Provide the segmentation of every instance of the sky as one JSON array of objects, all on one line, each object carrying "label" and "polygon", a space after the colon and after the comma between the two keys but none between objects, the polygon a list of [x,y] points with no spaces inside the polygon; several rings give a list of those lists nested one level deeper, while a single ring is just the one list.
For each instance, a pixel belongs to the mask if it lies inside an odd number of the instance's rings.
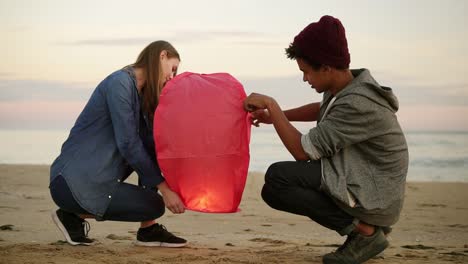
[{"label": "sky", "polygon": [[468,10],[468,1],[441,1],[331,1],[295,0],[283,1],[260,0],[216,1],[140,1],[104,1],[0,0],[0,129],[70,129],[97,84],[112,72],[134,62],[140,51],[150,42],[161,39],[171,42],[182,56],[179,72],[188,71],[202,73],[228,72],[242,82],[247,93],[258,92],[273,96],[284,109],[320,100],[321,96],[304,83],[295,61],[287,60],[283,50],[305,26],[320,19],[324,15],[331,15],[340,19],[345,27],[351,56],[351,68],[368,68],[380,84],[392,87],[400,101],[399,120],[405,130],[468,130]]}]

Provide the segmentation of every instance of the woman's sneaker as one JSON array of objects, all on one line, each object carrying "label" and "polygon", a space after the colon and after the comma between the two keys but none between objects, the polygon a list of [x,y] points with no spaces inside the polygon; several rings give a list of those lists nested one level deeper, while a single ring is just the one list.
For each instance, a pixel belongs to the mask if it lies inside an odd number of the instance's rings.
[{"label": "woman's sneaker", "polygon": [[72,245],[89,245],[93,244],[94,240],[88,238],[87,235],[90,229],[89,223],[76,215],[72,213],[67,212],[61,209],[52,212],[52,219],[56,225],[63,234],[67,242]]},{"label": "woman's sneaker", "polygon": [[137,241],[134,243],[139,246],[167,247],[183,247],[187,245],[187,241],[174,235],[167,230],[164,225],[156,224],[152,224],[154,225],[144,228],[140,228],[137,233]]}]

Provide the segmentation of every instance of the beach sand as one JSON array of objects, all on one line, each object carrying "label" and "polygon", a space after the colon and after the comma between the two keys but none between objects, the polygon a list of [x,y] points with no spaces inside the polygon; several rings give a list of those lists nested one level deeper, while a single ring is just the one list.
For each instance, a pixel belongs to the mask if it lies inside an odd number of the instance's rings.
[{"label": "beach sand", "polygon": [[[250,173],[239,212],[232,214],[209,214],[190,212],[180,215],[174,215],[168,211],[159,221],[176,234],[189,240],[189,246],[181,249],[153,248],[138,247],[133,245],[138,224],[134,223],[89,221],[91,225],[90,237],[99,240],[98,244],[93,246],[71,246],[63,242],[64,238],[52,222],[50,214],[56,207],[50,197],[48,189],[49,173],[49,166],[21,165],[0,165],[0,263],[175,263],[321,263],[321,256],[335,249],[345,239],[336,233],[318,225],[307,218],[277,211],[270,208],[262,201],[260,194],[263,178],[262,173]],[[367,263],[468,263],[468,183],[419,183],[411,182],[407,184],[405,205],[400,219],[389,238],[391,244],[384,254],[384,258],[372,260]],[[136,177],[132,176],[133,183]]]}]

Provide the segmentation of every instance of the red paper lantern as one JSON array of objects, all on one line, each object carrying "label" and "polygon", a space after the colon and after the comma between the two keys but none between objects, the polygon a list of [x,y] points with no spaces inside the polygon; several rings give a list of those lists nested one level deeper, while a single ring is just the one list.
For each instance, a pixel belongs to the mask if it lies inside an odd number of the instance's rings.
[{"label": "red paper lantern", "polygon": [[250,122],[247,114],[243,108],[243,101],[246,97],[243,87],[235,78],[226,73],[200,74],[186,72],[177,76],[167,83],[162,92],[154,119],[154,134],[158,163],[169,187],[174,191],[179,194],[187,209],[196,211],[218,213],[236,212],[240,203],[248,171],[249,160]]}]

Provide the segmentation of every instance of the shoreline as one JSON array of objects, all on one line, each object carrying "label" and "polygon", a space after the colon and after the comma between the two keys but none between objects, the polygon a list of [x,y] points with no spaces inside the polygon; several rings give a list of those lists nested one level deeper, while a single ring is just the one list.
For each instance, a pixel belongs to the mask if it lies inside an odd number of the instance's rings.
[{"label": "shoreline", "polygon": [[[5,230],[0,230],[0,263],[181,263],[191,262],[195,264],[208,263],[321,263],[321,256],[333,250],[346,239],[306,218],[278,211],[268,207],[261,199],[260,192],[263,182],[263,173],[249,172],[239,212],[227,214],[212,214],[189,211],[181,215],[174,215],[168,211],[158,221],[163,224],[172,232],[187,239],[190,244],[184,249],[146,248],[133,246],[138,223],[98,222],[90,219],[91,229],[89,236],[99,241],[97,245],[89,247],[74,247],[63,243],[63,238],[50,219],[50,212],[56,208],[48,194],[49,165],[6,165],[0,164],[0,226]],[[384,253],[385,259],[372,260],[366,263],[468,263],[468,183],[440,182],[408,182],[404,207],[400,218],[389,238],[391,246]],[[132,175],[129,182],[135,182],[136,178]]]},{"label": "shoreline", "polygon": [[[434,180],[407,180],[407,183],[453,183],[468,184],[468,179],[467,177],[466,181],[454,181]],[[23,163],[0,163],[0,166],[19,166],[30,167],[34,166],[43,167],[49,167],[52,165],[50,164],[43,164]],[[248,175],[253,174],[257,175],[259,174],[264,175],[267,171],[249,170]]]}]

